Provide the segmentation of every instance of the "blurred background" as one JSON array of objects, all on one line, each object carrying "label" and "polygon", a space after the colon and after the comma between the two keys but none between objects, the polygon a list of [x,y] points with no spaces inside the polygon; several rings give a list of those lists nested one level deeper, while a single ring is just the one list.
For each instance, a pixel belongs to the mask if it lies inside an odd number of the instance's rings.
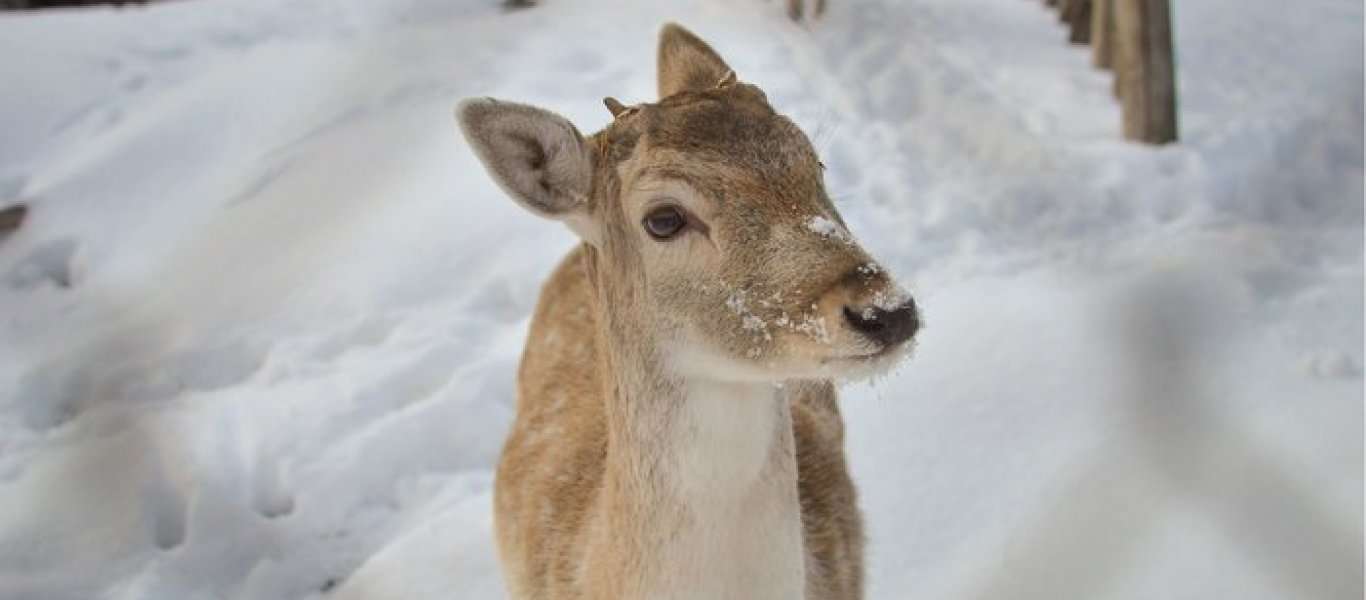
[{"label": "blurred background", "polygon": [[37,10],[38,2],[6,1],[0,14],[0,401],[0,599],[142,599],[501,598],[491,535],[490,477],[512,409],[514,372],[540,282],[574,242],[570,232],[526,215],[495,188],[457,133],[451,110],[461,97],[490,96],[545,106],[593,132],[610,120],[601,97],[653,101],[655,34],[670,19],[697,32],[809,134],[827,167],[827,186],[856,237],[915,293],[928,321],[915,357],[889,377],[844,388],[848,452],[867,521],[869,599],[1353,599],[1362,597],[1363,3],[1352,0],[1213,0],[1172,3],[1169,26],[1178,140],[1159,146],[1128,141],[1113,71],[1095,68],[1096,45],[1068,44],[1080,20],[1041,0],[832,0],[793,19],[782,0],[543,0],[521,8],[492,0],[190,0]]}]

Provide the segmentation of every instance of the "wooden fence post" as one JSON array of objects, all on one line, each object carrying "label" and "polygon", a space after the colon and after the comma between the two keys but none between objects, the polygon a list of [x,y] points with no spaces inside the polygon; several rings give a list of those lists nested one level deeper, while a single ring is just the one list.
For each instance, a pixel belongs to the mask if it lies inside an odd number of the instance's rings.
[{"label": "wooden fence post", "polygon": [[1170,143],[1177,140],[1176,93],[1169,0],[1114,0],[1117,49],[1116,74],[1123,111],[1124,136],[1129,139],[1154,144]]},{"label": "wooden fence post", "polygon": [[1074,44],[1088,44],[1091,40],[1091,23],[1094,0],[1073,0],[1069,7],[1072,13],[1069,15],[1070,33],[1069,41]]},{"label": "wooden fence post", "polygon": [[1091,33],[1093,48],[1092,62],[1095,67],[1105,69],[1113,69],[1115,27],[1114,16],[1114,0],[1093,0]]}]

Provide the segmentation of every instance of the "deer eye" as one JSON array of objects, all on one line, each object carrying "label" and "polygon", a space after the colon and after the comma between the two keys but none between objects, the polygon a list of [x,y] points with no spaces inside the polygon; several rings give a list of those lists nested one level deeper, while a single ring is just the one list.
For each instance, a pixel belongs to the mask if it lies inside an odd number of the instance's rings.
[{"label": "deer eye", "polygon": [[687,218],[675,207],[663,207],[654,210],[647,214],[643,221],[643,226],[650,235],[657,240],[666,240],[675,236],[684,229],[687,224]]}]

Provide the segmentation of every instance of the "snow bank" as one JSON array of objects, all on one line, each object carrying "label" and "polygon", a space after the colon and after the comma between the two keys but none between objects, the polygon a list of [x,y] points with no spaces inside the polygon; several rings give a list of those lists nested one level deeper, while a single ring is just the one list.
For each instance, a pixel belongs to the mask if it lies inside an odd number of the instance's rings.
[{"label": "snow bank", "polygon": [[849,231],[915,292],[928,320],[916,357],[888,379],[844,390],[850,456],[868,519],[870,598],[1360,598],[1362,510],[1362,5],[1348,0],[1307,0],[1288,12],[1271,0],[1179,2],[1176,20],[1184,144],[1155,150],[1120,143],[1108,82],[1037,3],[948,0],[834,2],[825,20],[807,29],[783,21],[779,4],[678,0],[665,3],[547,2],[537,9],[504,14],[493,1],[242,0],[0,16],[0,202],[23,199],[34,207],[26,227],[0,242],[0,598],[499,598],[490,534],[490,475],[513,404],[514,369],[540,281],[573,241],[567,232],[527,216],[498,192],[457,137],[450,111],[459,97],[489,95],[546,105],[591,131],[608,121],[600,98],[651,99],[654,32],[667,19],[694,27],[813,136]]}]

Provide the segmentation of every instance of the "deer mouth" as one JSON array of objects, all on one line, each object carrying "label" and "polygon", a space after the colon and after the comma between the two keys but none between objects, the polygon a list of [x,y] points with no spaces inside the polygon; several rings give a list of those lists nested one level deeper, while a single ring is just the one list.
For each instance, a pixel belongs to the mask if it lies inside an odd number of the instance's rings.
[{"label": "deer mouth", "polygon": [[840,354],[829,356],[820,360],[820,366],[832,376],[842,379],[855,380],[870,378],[886,373],[911,355],[915,345],[914,339],[910,339],[900,343],[882,345],[875,350]]},{"label": "deer mouth", "polygon": [[873,352],[857,354],[850,354],[838,355],[825,358],[820,361],[823,366],[838,366],[842,364],[851,364],[856,365],[870,363],[884,360],[896,353],[896,348],[886,348]]},{"label": "deer mouth", "polygon": [[889,353],[889,349],[885,348],[874,352],[855,354],[839,355],[825,358],[821,362],[825,364],[837,363],[846,361],[853,362],[859,362],[875,360],[885,356]]}]

